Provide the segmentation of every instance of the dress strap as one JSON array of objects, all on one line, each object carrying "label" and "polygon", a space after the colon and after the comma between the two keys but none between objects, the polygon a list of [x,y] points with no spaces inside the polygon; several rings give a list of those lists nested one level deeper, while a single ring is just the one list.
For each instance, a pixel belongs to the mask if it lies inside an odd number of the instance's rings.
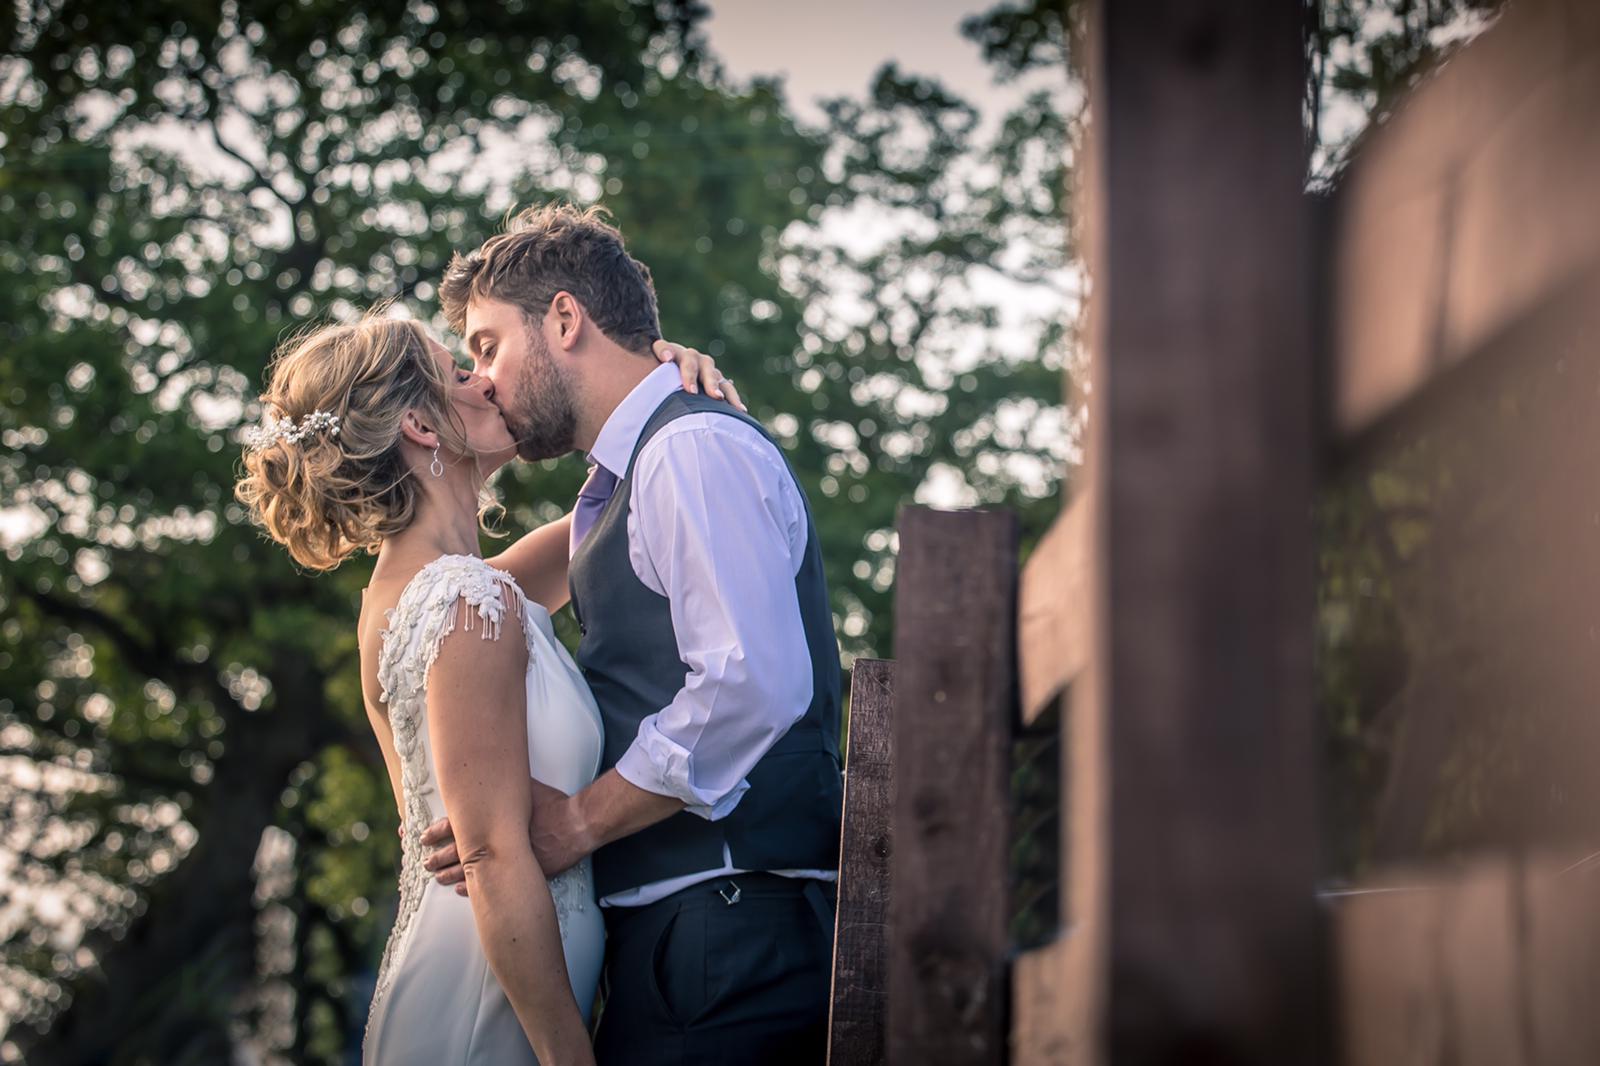
[{"label": "dress strap", "polygon": [[466,555],[444,555],[424,566],[410,581],[395,606],[387,614],[378,670],[382,701],[388,702],[395,693],[421,693],[444,639],[460,627],[467,632],[477,626],[482,640],[499,640],[508,607],[515,612],[532,662],[534,638],[526,619],[526,598],[512,576],[478,557]]}]

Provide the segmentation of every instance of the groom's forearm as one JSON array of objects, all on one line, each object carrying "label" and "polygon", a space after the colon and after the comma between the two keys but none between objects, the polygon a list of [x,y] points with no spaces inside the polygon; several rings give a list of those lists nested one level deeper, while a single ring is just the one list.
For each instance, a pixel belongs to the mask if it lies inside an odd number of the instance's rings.
[{"label": "groom's forearm", "polygon": [[666,819],[684,808],[683,801],[675,797],[658,794],[636,786],[611,769],[574,797],[579,845],[585,855],[601,847]]}]

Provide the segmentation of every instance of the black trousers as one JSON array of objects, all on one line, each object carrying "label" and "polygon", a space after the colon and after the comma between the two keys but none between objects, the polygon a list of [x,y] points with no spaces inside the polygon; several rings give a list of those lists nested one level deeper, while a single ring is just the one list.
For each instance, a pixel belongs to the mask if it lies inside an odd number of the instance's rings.
[{"label": "black trousers", "polygon": [[753,872],[697,884],[648,906],[605,909],[608,939],[602,982],[604,1002],[594,1041],[598,1066],[820,1066],[825,1061],[833,930],[833,884]]}]

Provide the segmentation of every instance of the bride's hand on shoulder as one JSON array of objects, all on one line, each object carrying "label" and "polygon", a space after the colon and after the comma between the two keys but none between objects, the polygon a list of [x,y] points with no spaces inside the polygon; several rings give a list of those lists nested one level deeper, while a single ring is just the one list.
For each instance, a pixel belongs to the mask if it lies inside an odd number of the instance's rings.
[{"label": "bride's hand on shoulder", "polygon": [[748,409],[732,380],[721,373],[713,357],[704,354],[693,348],[658,339],[653,345],[654,354],[662,363],[675,362],[678,366],[686,391],[693,393],[703,391],[709,396],[725,400],[741,411],[748,413]]}]

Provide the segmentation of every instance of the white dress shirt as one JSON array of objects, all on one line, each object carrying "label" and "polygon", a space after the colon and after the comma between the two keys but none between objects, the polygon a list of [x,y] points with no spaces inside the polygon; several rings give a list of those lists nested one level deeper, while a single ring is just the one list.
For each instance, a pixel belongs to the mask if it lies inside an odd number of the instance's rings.
[{"label": "white dress shirt", "polygon": [[[731,813],[749,787],[746,774],[807,710],[813,697],[812,666],[795,584],[807,544],[806,513],[800,491],[774,444],[741,420],[718,414],[694,413],[672,420],[647,442],[634,465],[627,530],[630,564],[640,582],[668,600],[680,656],[689,669],[684,686],[667,706],[642,720],[637,736],[615,767],[621,776],[641,789],[681,799],[690,813],[714,821]],[[664,363],[637,385],[606,420],[588,457],[622,478],[647,420],[670,394],[682,388],[678,367]],[[722,867],[653,883],[605,897],[601,905],[644,905],[703,880],[739,873],[725,845]],[[772,871],[833,880],[834,870]]]}]

